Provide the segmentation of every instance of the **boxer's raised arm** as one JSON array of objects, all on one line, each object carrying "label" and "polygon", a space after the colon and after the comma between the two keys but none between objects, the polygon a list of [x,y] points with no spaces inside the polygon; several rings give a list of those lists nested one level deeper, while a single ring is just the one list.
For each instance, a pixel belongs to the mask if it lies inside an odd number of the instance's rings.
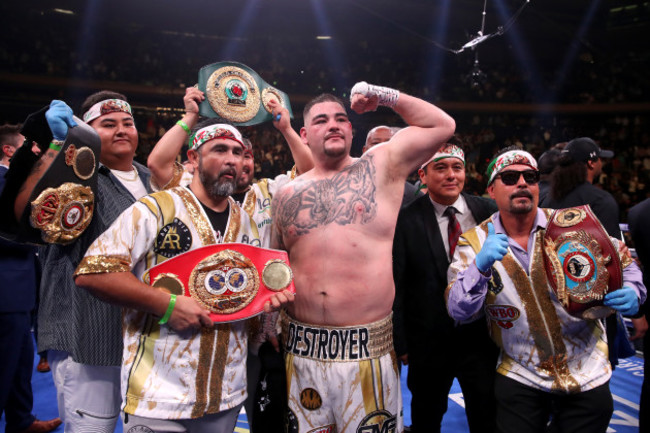
[{"label": "boxer's raised arm", "polygon": [[409,126],[397,132],[387,144],[377,148],[378,152],[387,154],[387,163],[397,175],[405,178],[435,153],[453,134],[455,130],[455,121],[441,109],[426,101],[389,88],[376,86],[363,82],[355,84],[351,92],[351,108],[359,114],[369,111],[373,111],[380,105],[392,108]]}]

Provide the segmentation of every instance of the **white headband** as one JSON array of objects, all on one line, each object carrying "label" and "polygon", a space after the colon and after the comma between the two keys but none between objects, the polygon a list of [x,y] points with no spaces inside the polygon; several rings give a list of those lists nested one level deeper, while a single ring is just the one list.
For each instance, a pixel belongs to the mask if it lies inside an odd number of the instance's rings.
[{"label": "white headband", "polygon": [[127,113],[132,116],[132,112],[131,107],[129,103],[123,100],[117,99],[108,99],[99,102],[93,105],[83,116],[83,120],[85,123],[89,123],[100,116],[114,112],[123,112]]},{"label": "white headband", "polygon": [[447,158],[456,158],[460,160],[465,165],[464,153],[462,149],[456,145],[447,143],[427,161],[421,165],[420,169],[422,169],[432,162]]},{"label": "white headband", "polygon": [[226,124],[214,124],[205,127],[196,132],[190,144],[190,149],[197,149],[202,145],[208,141],[219,138],[224,138],[233,140],[239,143],[246,151],[247,147],[244,145],[241,133],[233,126]]},{"label": "white headband", "polygon": [[508,166],[511,165],[526,165],[536,170],[538,169],[537,162],[531,154],[522,150],[512,150],[500,155],[493,160],[488,167],[487,172],[488,178],[488,185],[490,185],[496,177],[498,173]]}]

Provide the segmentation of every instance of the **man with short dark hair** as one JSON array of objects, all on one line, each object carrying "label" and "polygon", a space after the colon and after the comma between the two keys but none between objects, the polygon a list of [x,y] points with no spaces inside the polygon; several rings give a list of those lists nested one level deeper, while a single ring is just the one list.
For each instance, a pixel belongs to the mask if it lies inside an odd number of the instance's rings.
[{"label": "man with short dark hair", "polygon": [[351,89],[351,106],[358,114],[373,111],[380,105],[392,108],[409,125],[385,143],[374,147],[359,158],[351,157],[352,127],[343,102],[332,94],[319,95],[305,106],[301,139],[311,150],[315,167],[279,190],[273,201],[273,246],[289,251],[297,294],[295,302],[282,318],[289,399],[289,431],[401,431],[403,427],[398,369],[392,343],[392,307],[395,289],[392,274],[392,242],[406,177],[443,145],[454,132],[455,121],[433,104],[390,88],[359,82]]},{"label": "man with short dark hair", "polygon": [[[49,245],[41,250],[44,277],[41,282],[39,312],[39,351],[49,350],[49,359],[56,388],[59,411],[64,422],[66,433],[86,432],[112,433],[119,418],[120,408],[120,370],[122,350],[122,309],[103,302],[74,283],[73,274],[89,245],[131,204],[151,190],[148,169],[134,161],[138,138],[131,108],[124,95],[109,91],[101,91],[89,96],[82,106],[82,119],[95,130],[101,139],[100,164],[97,175],[98,190],[95,199],[95,211],[91,223],[82,235],[71,245]],[[69,126],[73,125],[72,110],[60,101],[54,101],[46,115],[54,139],[59,143],[65,139]],[[57,146],[54,142],[48,152],[55,152]]]},{"label": "man with short dark hair", "polygon": [[472,432],[494,432],[494,411],[495,405],[493,383],[498,350],[490,338],[483,320],[456,324],[447,313],[444,295],[447,284],[447,271],[460,234],[474,227],[496,211],[496,206],[492,200],[462,193],[465,181],[465,162],[463,150],[451,140],[419,169],[419,176],[428,193],[400,211],[396,228],[393,249],[393,264],[396,293],[394,306],[395,346],[397,356],[409,367],[407,383],[412,394],[411,405],[412,432],[439,432],[454,378],[458,378],[463,393],[469,427]]},{"label": "man with short dark hair", "polygon": [[[8,167],[12,156],[15,152],[23,143],[24,137],[20,134],[21,126],[20,124],[4,124],[0,126],[0,149],[2,152],[0,155],[0,165],[6,168]],[[1,173],[0,180],[0,186],[4,186],[4,173]]]}]

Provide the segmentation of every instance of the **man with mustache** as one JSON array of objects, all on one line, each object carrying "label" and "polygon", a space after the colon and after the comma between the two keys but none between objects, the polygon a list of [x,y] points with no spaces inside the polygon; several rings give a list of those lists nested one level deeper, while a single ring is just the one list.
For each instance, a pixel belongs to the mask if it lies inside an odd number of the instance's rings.
[{"label": "man with mustache", "polygon": [[[527,152],[514,148],[507,148],[492,161],[488,168],[488,193],[497,203],[498,211],[480,225],[461,236],[449,271],[448,312],[453,319],[462,322],[487,316],[492,338],[501,349],[495,382],[495,393],[497,402],[496,423],[498,432],[545,432],[552,412],[554,426],[559,432],[585,433],[606,432],[613,409],[612,397],[609,388],[611,369],[607,356],[606,335],[601,321],[583,319],[570,315],[553,291],[545,272],[542,242],[552,211],[537,208],[539,173],[536,160]],[[623,287],[605,295],[603,304],[627,314],[634,313],[647,296],[639,268],[617,248],[623,267]],[[619,240],[611,238],[613,245],[619,247]]]},{"label": "man with mustache", "polygon": [[[76,272],[76,283],[101,299],[125,307],[124,322],[124,349],[122,371],[124,432],[169,432],[232,431],[246,395],[247,320],[214,326],[208,311],[193,298],[154,288],[141,280],[147,269],[181,253],[211,244],[240,242],[251,233],[250,219],[229,196],[234,192],[237,176],[242,167],[244,148],[242,137],[238,130],[230,125],[209,123],[197,125],[188,155],[195,171],[189,187],[175,187],[145,197],[129,208],[91,245]],[[285,290],[273,295],[265,306],[266,312],[292,300],[294,295]]]},{"label": "man with mustache", "polygon": [[[282,134],[288,144],[296,163],[295,170],[287,174],[282,174],[272,179],[265,178],[254,182],[254,161],[251,141],[243,138],[244,147],[243,166],[238,178],[236,186],[232,196],[250,217],[253,234],[242,241],[255,246],[268,247],[270,241],[271,219],[271,200],[276,190],[299,174],[307,171],[314,166],[309,149],[301,142],[300,138],[291,126],[289,112],[276,101],[271,99],[268,105],[272,108],[273,124]],[[188,184],[192,177],[181,165],[174,162],[188,137],[188,132],[199,122],[199,103],[205,99],[204,93],[195,87],[189,87],[184,97],[185,115],[173,127],[169,129],[156,145],[149,156],[147,163],[152,173],[153,182],[162,189]]]},{"label": "man with mustache", "polygon": [[[269,247],[271,226],[271,202],[276,191],[298,175],[312,168],[313,162],[309,148],[303,143],[291,125],[289,111],[275,100],[271,100],[268,105],[272,110],[273,125],[284,137],[295,160],[295,168],[290,172],[272,178],[254,179],[254,160],[252,143],[247,138],[243,138],[244,149],[242,169],[239,173],[235,189],[231,196],[250,219],[251,233],[243,236],[241,241],[259,247]],[[178,164],[174,162],[187,139],[188,132],[199,120],[199,105],[205,98],[204,93],[197,88],[191,87],[186,90],[184,97],[185,114],[159,141],[150,154],[147,161],[155,184],[165,188],[188,184],[191,180],[191,175]],[[267,338],[271,338],[275,351],[266,347],[261,351],[267,358],[278,357],[275,324],[276,314],[263,316],[261,331],[249,340],[251,350],[247,360],[248,364],[249,398],[245,405],[249,421],[252,428],[266,427],[270,432],[278,424],[282,424],[282,415],[276,416],[278,423],[271,422],[267,419],[260,423],[253,415],[253,401],[262,364],[258,353]]]},{"label": "man with mustache", "polygon": [[273,246],[289,251],[297,294],[294,306],[281,316],[283,329],[289,403],[288,431],[402,431],[401,398],[397,364],[392,341],[392,307],[395,290],[392,275],[392,242],[406,177],[435,153],[454,132],[455,121],[440,109],[425,101],[389,88],[359,82],[351,89],[351,108],[360,114],[377,109],[379,105],[390,107],[409,125],[383,144],[372,148],[359,158],[351,158],[352,127],[342,101],[332,94],[323,94],[310,101],[304,108],[304,126],[300,132],[302,141],[311,149],[315,167],[281,189],[273,199]]},{"label": "man with mustache", "polygon": [[[419,169],[420,179],[428,193],[399,212],[393,248],[393,264],[396,293],[394,306],[395,344],[396,352],[402,362],[409,365],[407,384],[412,393],[411,406],[411,432],[440,432],[443,416],[447,409],[448,397],[454,378],[458,378],[463,393],[470,432],[494,432],[494,400],[493,381],[498,349],[490,339],[483,320],[466,323],[456,323],[447,315],[444,295],[447,284],[447,271],[460,234],[473,228],[497,210],[493,200],[462,193],[465,182],[465,167],[464,152],[457,144],[458,140],[454,137],[447,143]],[[445,356],[440,356],[440,348],[445,349]]]}]

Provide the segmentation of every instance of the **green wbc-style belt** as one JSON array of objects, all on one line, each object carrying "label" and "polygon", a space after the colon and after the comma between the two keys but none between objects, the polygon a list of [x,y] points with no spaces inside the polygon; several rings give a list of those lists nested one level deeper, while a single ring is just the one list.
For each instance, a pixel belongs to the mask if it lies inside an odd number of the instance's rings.
[{"label": "green wbc-style belt", "polygon": [[287,109],[293,119],[293,115],[289,100],[288,95],[265,82],[257,73],[247,66],[237,62],[225,61],[204,66],[199,72],[198,83],[198,88],[205,93],[206,99],[199,105],[199,115],[212,118],[220,117],[236,125],[249,126],[272,120],[271,110],[268,106],[269,101],[274,99]]}]

